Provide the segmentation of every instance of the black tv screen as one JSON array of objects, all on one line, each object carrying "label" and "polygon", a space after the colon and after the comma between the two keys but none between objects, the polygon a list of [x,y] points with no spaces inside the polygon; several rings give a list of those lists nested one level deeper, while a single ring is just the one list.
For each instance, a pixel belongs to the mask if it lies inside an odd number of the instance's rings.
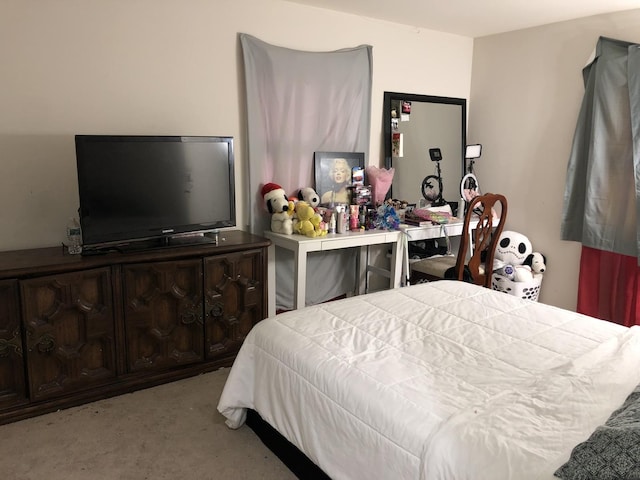
[{"label": "black tv screen", "polygon": [[152,239],[177,238],[181,235],[205,233],[222,227],[235,226],[234,158],[232,137],[210,136],[137,136],[77,135],[75,139],[82,235],[85,248],[98,247]]}]

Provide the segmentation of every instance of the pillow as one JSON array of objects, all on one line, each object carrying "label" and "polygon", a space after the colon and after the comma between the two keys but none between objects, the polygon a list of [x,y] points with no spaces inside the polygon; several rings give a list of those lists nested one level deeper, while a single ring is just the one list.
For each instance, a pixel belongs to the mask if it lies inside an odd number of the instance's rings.
[{"label": "pillow", "polygon": [[569,461],[559,468],[553,475],[564,480],[623,480],[640,479],[640,385],[629,396],[624,403],[618,410],[614,411],[605,424],[598,427],[586,441],[577,445],[572,451]]}]

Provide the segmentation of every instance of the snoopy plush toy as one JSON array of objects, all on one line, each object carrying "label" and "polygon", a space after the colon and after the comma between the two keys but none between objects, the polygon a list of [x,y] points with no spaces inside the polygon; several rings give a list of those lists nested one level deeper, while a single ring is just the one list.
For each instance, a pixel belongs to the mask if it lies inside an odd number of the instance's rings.
[{"label": "snoopy plush toy", "polygon": [[288,212],[290,205],[285,193],[280,185],[273,183],[266,183],[261,190],[265,205],[271,216],[271,231],[291,235],[293,232],[293,224],[291,216]]}]

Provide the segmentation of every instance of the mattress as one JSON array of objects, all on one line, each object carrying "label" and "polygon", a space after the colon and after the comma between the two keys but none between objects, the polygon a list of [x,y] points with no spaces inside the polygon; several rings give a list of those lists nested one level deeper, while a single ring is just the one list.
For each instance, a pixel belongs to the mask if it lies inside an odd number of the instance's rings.
[{"label": "mattress", "polygon": [[334,479],[491,479],[553,479],[553,472],[568,459],[572,449],[608,418],[640,381],[640,334],[637,327],[629,328],[462,282],[440,281],[358,296],[288,312],[260,322],[249,333],[233,365],[217,407],[231,429],[243,425],[247,408],[253,409]]}]

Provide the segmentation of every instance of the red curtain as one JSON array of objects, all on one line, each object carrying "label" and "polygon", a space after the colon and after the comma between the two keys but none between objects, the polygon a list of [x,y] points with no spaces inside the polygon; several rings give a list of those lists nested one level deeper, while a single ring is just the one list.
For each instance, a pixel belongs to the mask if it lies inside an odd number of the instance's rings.
[{"label": "red curtain", "polygon": [[640,302],[638,302],[640,271],[636,257],[623,255],[582,246],[580,268],[577,312],[628,326],[640,324]]}]

